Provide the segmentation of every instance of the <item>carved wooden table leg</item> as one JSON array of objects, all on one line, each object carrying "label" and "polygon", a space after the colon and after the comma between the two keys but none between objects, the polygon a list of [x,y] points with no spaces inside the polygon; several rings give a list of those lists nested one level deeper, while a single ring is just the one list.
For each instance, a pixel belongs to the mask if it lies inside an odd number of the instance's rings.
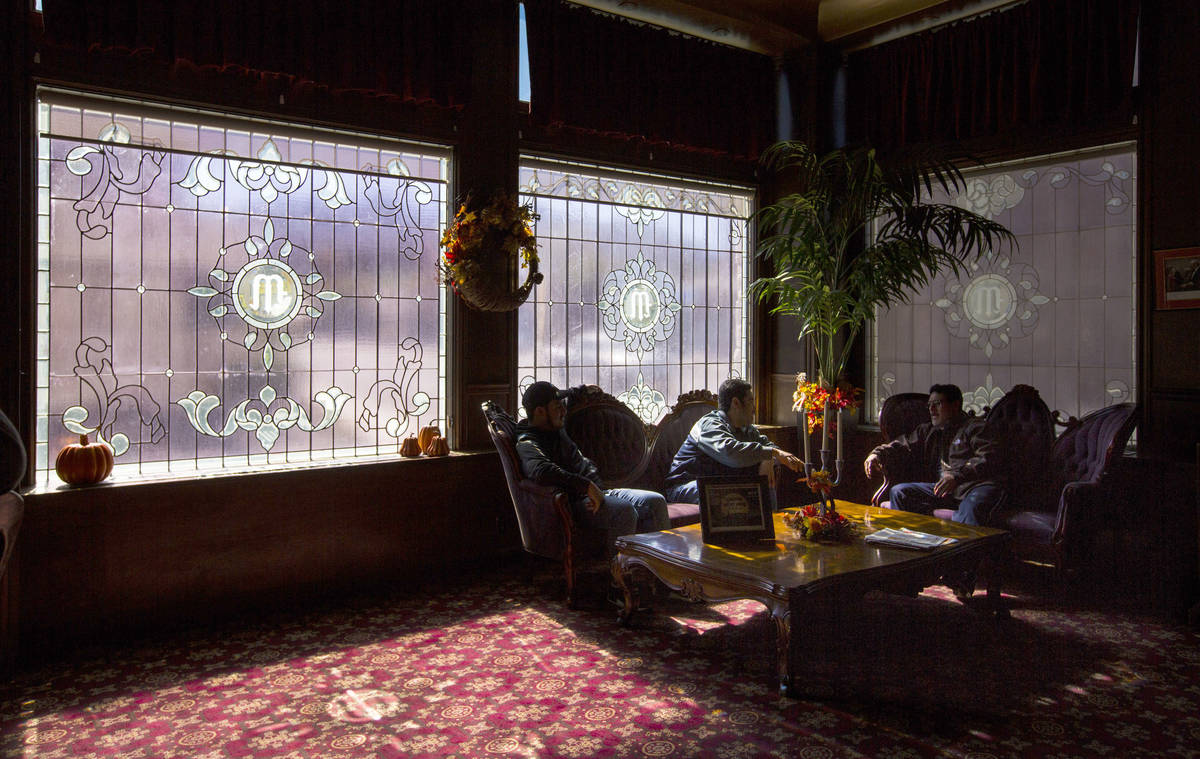
[{"label": "carved wooden table leg", "polygon": [[782,695],[788,696],[793,695],[794,687],[793,683],[794,673],[792,669],[792,661],[790,641],[791,633],[791,615],[789,606],[779,602],[771,604],[772,619],[775,623],[777,639],[777,671],[779,688]]},{"label": "carved wooden table leg", "polygon": [[612,560],[611,569],[613,577],[621,589],[623,596],[623,605],[618,614],[619,623],[624,626],[628,626],[634,611],[637,609],[638,602],[631,578],[631,569],[627,556],[619,554]]},{"label": "carved wooden table leg", "polygon": [[814,677],[828,677],[828,673],[820,673],[822,663],[828,662],[832,653],[831,643],[841,638],[840,620],[845,606],[855,595],[840,592],[794,593],[788,606],[790,634],[788,642],[786,667],[788,680],[787,687],[781,687],[781,694],[794,698],[819,695],[824,689]]},{"label": "carved wooden table leg", "polygon": [[1011,617],[1010,611],[1002,596],[1002,588],[1004,571],[1013,559],[1009,545],[1005,544],[992,553],[990,570],[988,574],[987,598],[989,607],[998,619],[1007,619]]}]

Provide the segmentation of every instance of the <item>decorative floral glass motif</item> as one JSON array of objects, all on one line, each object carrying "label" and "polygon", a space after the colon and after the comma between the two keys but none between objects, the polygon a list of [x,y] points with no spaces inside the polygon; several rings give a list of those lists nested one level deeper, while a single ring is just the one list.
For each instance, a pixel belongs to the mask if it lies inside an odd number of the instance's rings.
[{"label": "decorative floral glass motif", "polygon": [[[132,477],[202,469],[245,468],[394,451],[397,440],[422,424],[437,423],[442,412],[445,310],[436,270],[437,241],[444,222],[447,154],[432,148],[261,121],[238,121],[125,101],[43,92],[40,107],[39,335],[46,348],[39,356],[37,467],[51,478],[53,455],[66,439],[89,432],[111,443],[117,456],[116,476]],[[425,364],[423,345],[437,345],[436,360]]]},{"label": "decorative floral glass motif", "polygon": [[968,177],[966,191],[948,201],[1000,221],[1016,235],[1018,244],[968,262],[964,276],[941,276],[909,303],[878,315],[873,328],[873,380],[869,389],[871,410],[877,415],[884,399],[893,392],[924,391],[935,382],[953,382],[963,389],[965,406],[978,411],[996,402],[1013,384],[1035,385],[1050,407],[1074,416],[1131,399],[1135,383],[1136,290],[1135,245],[1136,156],[1132,145],[1116,145],[1096,150],[1039,158],[982,170]]},{"label": "decorative floral glass motif", "polygon": [[746,224],[752,209],[752,193],[747,189],[528,158],[520,168],[521,197],[534,203],[539,219],[535,227],[545,279],[518,312],[518,358],[522,387],[536,379],[549,379],[561,387],[595,383],[627,404],[647,422],[654,422],[682,392],[704,388],[715,390],[726,377],[745,375],[748,336],[746,298],[748,259]]}]

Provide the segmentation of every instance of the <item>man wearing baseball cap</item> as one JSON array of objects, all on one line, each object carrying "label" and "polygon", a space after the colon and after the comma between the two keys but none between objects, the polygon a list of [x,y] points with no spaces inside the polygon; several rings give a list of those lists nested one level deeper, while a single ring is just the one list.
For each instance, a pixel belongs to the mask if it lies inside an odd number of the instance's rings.
[{"label": "man wearing baseball cap", "polygon": [[585,457],[563,429],[566,414],[561,391],[549,382],[537,381],[525,390],[521,401],[528,417],[517,426],[516,449],[525,476],[537,483],[559,487],[570,493],[573,518],[583,527],[606,530],[606,544],[611,550],[615,538],[623,535],[668,529],[670,525],[666,502],[662,495],[651,491],[622,488],[605,490],[594,463]]}]

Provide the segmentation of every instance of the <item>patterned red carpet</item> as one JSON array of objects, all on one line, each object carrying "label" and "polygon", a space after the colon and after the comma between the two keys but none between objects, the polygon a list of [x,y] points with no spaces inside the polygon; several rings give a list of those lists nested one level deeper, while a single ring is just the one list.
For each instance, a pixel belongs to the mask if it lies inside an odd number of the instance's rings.
[{"label": "patterned red carpet", "polygon": [[554,599],[549,579],[514,569],[454,584],[439,594],[352,601],[338,607],[140,644],[18,675],[0,690],[4,757],[398,757],[457,756],[589,757],[804,757],[1173,757],[1200,756],[1200,636],[1183,626],[1118,613],[1082,610],[1016,593],[1012,620],[1000,623],[961,607],[944,588],[934,588],[918,599],[870,598],[864,604],[862,624],[846,633],[834,658],[812,664],[807,684],[824,694],[819,701],[781,698],[770,682],[774,641],[771,623],[760,604],[737,602],[711,607],[666,599],[623,630],[609,605],[573,612]]}]

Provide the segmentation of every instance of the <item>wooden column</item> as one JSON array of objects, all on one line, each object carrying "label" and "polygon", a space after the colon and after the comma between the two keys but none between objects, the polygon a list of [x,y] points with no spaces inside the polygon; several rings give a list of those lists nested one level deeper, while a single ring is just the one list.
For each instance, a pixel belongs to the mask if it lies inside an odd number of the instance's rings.
[{"label": "wooden column", "polygon": [[11,68],[6,84],[0,91],[0,135],[0,185],[5,202],[0,203],[0,281],[4,283],[0,309],[0,406],[18,428],[28,446],[31,441],[34,405],[31,376],[33,340],[33,319],[36,297],[31,251],[35,248],[34,217],[36,212],[35,111],[32,94],[28,15],[24,5],[0,28],[0,60],[8,61]]},{"label": "wooden column", "polygon": [[[464,199],[469,192],[481,196],[500,189],[516,194],[518,175],[518,10],[516,1],[472,0],[468,34],[472,37],[473,64],[470,97],[459,128],[459,147],[455,157],[455,194]],[[486,450],[492,448],[479,405],[485,400],[495,400],[510,411],[515,407],[516,339],[516,312],[480,312],[467,307],[457,296],[451,296],[451,417],[447,421],[455,448],[462,450]]]}]

